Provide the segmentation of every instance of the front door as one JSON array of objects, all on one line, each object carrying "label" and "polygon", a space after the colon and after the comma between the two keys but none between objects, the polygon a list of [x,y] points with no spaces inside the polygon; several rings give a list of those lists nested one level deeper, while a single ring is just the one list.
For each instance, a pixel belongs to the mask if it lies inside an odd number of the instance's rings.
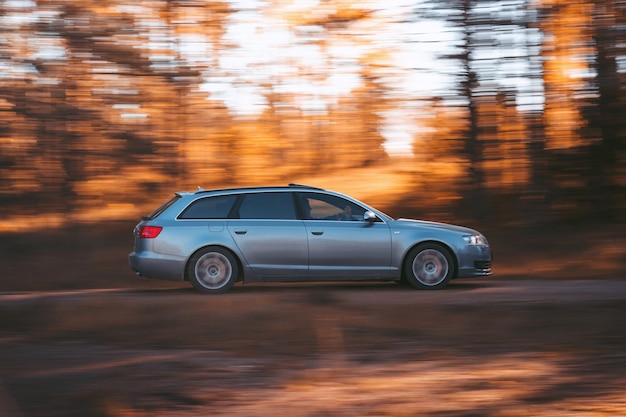
[{"label": "front door", "polygon": [[377,277],[386,278],[390,275],[391,255],[391,238],[389,226],[384,221],[374,222],[364,221],[364,214],[366,209],[352,202],[333,195],[311,192],[299,194],[300,204],[303,208],[309,249],[309,275],[313,277],[331,277],[361,279],[369,279]]},{"label": "front door", "polygon": [[390,275],[391,253],[391,241],[389,227],[384,223],[371,223],[364,221],[305,221],[309,246],[309,276],[325,276],[350,277],[354,279],[369,279],[377,277],[386,278]]}]

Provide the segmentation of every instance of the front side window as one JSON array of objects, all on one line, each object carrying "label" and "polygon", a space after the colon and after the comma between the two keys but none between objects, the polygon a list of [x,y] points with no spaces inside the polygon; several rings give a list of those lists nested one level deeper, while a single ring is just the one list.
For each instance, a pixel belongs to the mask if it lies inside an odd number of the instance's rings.
[{"label": "front side window", "polygon": [[208,197],[196,200],[193,202],[180,214],[179,219],[223,219],[228,218],[230,212],[235,202],[237,197],[233,195],[228,195],[226,196],[222,196]]},{"label": "front side window", "polygon": [[244,219],[274,219],[293,220],[297,219],[292,193],[284,192],[267,192],[263,193],[243,194],[243,200],[239,208],[239,218]]},{"label": "front side window", "polygon": [[351,221],[356,221],[363,220],[365,209],[349,201],[339,197],[330,195],[314,193],[301,193],[301,202],[304,208],[304,218],[310,220],[328,220]]}]

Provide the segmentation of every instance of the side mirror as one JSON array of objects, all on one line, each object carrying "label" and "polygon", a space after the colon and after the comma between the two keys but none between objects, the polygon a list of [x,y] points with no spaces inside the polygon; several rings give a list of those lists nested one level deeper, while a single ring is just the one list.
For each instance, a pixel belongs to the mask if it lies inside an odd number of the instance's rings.
[{"label": "side mirror", "polygon": [[377,217],[375,213],[371,211],[366,211],[363,216],[364,221],[366,221],[371,223],[376,222],[378,218]]}]

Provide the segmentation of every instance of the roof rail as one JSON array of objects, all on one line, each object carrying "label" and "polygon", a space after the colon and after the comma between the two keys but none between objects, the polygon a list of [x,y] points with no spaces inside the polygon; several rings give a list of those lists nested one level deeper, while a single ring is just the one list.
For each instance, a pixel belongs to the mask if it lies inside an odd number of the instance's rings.
[{"label": "roof rail", "polygon": [[289,183],[288,186],[291,187],[295,187],[311,189],[318,190],[323,190],[322,188],[311,186],[301,184],[293,183]]}]

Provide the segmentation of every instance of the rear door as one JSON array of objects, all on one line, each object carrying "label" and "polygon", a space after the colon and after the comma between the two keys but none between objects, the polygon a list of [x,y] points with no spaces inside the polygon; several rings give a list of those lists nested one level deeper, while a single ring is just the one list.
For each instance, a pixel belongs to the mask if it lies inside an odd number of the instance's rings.
[{"label": "rear door", "polygon": [[308,266],[308,245],[306,233],[303,221],[297,218],[294,201],[294,194],[290,192],[254,192],[244,194],[234,211],[234,219],[228,221],[228,228],[232,238],[236,243],[246,262],[255,274],[270,276],[299,276],[306,277]]}]

